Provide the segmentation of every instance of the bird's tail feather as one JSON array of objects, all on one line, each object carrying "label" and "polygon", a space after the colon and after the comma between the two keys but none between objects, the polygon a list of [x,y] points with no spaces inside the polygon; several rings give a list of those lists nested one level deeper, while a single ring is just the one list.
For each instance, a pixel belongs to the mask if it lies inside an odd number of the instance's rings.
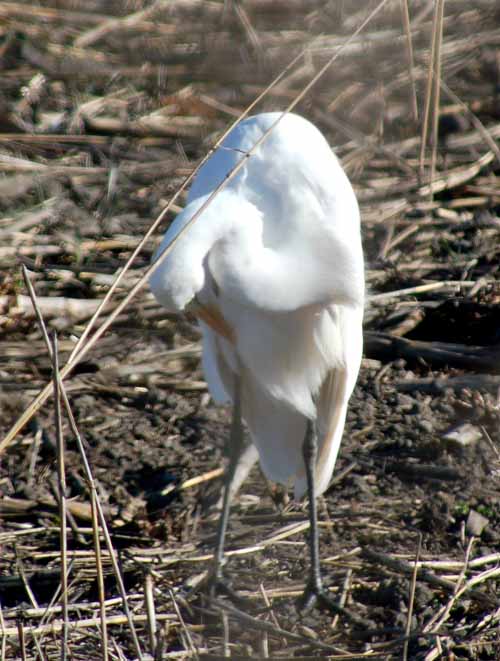
[{"label": "bird's tail feather", "polygon": [[[315,476],[315,496],[320,495],[325,491],[329,484],[336,460],[342,438],[349,396],[347,392],[347,372],[343,369],[337,368],[329,371],[321,387],[317,400],[317,422],[316,429],[319,445]],[[297,475],[295,483],[295,497],[300,498],[307,492],[307,484],[305,470],[302,468]]]}]

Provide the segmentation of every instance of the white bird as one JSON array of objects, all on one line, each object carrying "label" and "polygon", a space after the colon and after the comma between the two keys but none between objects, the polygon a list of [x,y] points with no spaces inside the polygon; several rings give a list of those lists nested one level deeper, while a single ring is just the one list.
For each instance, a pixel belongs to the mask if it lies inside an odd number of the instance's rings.
[{"label": "white bird", "polygon": [[[311,572],[302,603],[325,601],[319,566],[316,496],[324,492],[330,481],[342,437],[348,401],[356,381],[361,360],[364,295],[364,269],[358,204],[347,176],[319,129],[295,114],[265,113],[240,121],[198,173],[189,192],[187,205],[172,223],[154,257],[155,261],[242,157],[247,159],[237,175],[227,183],[179,240],[150,279],[151,291],[169,312],[193,311],[199,318],[203,336],[203,365],[209,389],[216,402],[232,402],[231,458],[227,472],[224,503],[219,526],[215,576],[220,579],[232,481],[243,446],[242,417],[259,454],[262,469],[269,479],[286,484],[294,480],[296,497],[309,496]],[[270,133],[249,156],[245,156],[272,125]]]}]

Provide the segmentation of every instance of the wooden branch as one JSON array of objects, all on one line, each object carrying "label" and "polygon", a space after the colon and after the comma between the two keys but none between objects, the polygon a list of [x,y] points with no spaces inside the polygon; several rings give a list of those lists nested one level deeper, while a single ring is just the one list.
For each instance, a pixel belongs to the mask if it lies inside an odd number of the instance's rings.
[{"label": "wooden branch", "polygon": [[433,366],[446,366],[500,374],[500,345],[480,347],[460,344],[437,342],[425,342],[398,337],[376,332],[368,331],[365,335],[365,353],[367,357],[381,360],[385,362],[396,360],[402,358],[409,360],[423,360]]},{"label": "wooden branch", "polygon": [[464,389],[481,390],[485,390],[496,394],[500,388],[500,375],[482,374],[473,374],[458,377],[438,378],[433,377],[407,381],[396,381],[394,385],[398,391],[405,392],[419,391],[434,394],[443,393],[445,390],[450,389],[457,391]]},{"label": "wooden branch", "polygon": [[[93,314],[99,305],[100,301],[95,299],[76,299],[65,297],[38,297],[38,302],[44,318],[67,317],[77,320],[88,318]],[[0,314],[5,315],[14,316],[18,315],[28,319],[35,319],[35,312],[30,297],[25,295],[9,296],[4,295],[0,297]]]},{"label": "wooden branch", "polygon": [[[56,511],[58,506],[54,498],[48,497],[40,498],[36,500],[17,498],[12,498],[5,495],[0,501],[0,517],[18,516],[32,512],[48,511]],[[75,500],[69,500],[67,504],[67,508],[71,515],[83,521],[91,521],[91,507],[89,503],[80,502]],[[110,514],[109,509],[106,509],[106,515]]]},{"label": "wooden branch", "polygon": [[[400,559],[397,559],[387,554],[364,547],[361,555],[371,562],[375,564],[384,566],[393,571],[407,576],[411,576],[414,569],[414,564]],[[419,568],[418,578],[432,586],[443,590],[448,593],[453,593],[455,589],[455,583],[447,579],[444,579],[425,569]],[[471,589],[466,592],[471,598],[485,606],[490,607],[498,606],[498,600],[492,596],[475,589]]]}]

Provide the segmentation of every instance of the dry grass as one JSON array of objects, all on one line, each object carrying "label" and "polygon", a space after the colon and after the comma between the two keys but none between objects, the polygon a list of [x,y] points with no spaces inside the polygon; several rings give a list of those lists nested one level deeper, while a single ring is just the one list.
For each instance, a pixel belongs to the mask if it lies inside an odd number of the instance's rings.
[{"label": "dry grass", "polygon": [[[101,470],[95,478],[86,435],[97,434],[102,444],[119,420],[123,402],[141,409],[150,391],[167,390],[188,406],[206,386],[195,371],[200,352],[191,328],[162,314],[149,293],[142,290],[145,269],[166,219],[182,205],[184,188],[196,162],[244,111],[294,108],[316,122],[329,137],[354,183],[362,208],[372,303],[367,315],[367,370],[373,370],[377,389],[397,358],[450,369],[443,374],[408,374],[390,386],[405,392],[465,391],[485,417],[484,437],[491,443],[491,475],[498,475],[498,435],[499,342],[494,327],[499,305],[500,221],[498,79],[498,10],[494,1],[436,3],[434,18],[431,4],[390,1],[369,4],[292,1],[108,3],[0,3],[0,60],[2,67],[0,118],[0,264],[1,394],[4,412],[0,450],[7,457],[0,479],[6,496],[0,505],[5,523],[0,530],[6,569],[0,573],[0,658],[219,658],[240,656],[294,658],[443,658],[448,652],[466,658],[497,658],[500,608],[495,592],[499,558],[462,531],[464,554],[451,545],[433,554],[412,531],[400,539],[401,518],[412,502],[381,494],[352,512],[352,504],[336,506],[334,516],[348,531],[346,547],[323,559],[337,579],[332,590],[367,626],[324,616],[302,622],[290,614],[291,599],[303,589],[299,581],[276,573],[291,553],[303,555],[303,514],[241,509],[238,520],[243,542],[227,554],[240,562],[242,583],[254,561],[263,574],[244,594],[255,607],[245,612],[223,602],[209,607],[192,599],[209,563],[193,497],[177,514],[184,520],[162,537],[130,493],[126,505],[106,493],[112,488]],[[428,312],[452,297],[465,309],[475,305],[470,338],[445,342],[411,339]],[[376,591],[389,578],[407,587],[398,618],[389,626],[387,617],[355,596]],[[394,462],[393,470],[438,480],[464,479],[459,469]],[[84,394],[120,403],[101,420],[74,412],[75,400]],[[43,474],[53,474],[43,438],[51,424],[54,391],[58,481],[43,491]],[[162,489],[192,494],[221,474],[199,463],[199,478]],[[392,553],[371,548],[371,536],[401,540]],[[67,471],[73,474],[83,475],[79,498],[68,498]],[[68,434],[76,445],[69,468],[65,464]],[[20,279],[19,263],[29,268],[32,287]],[[167,337],[168,349],[159,351],[158,328]],[[60,336],[50,344],[45,323]],[[128,531],[133,520],[140,520],[139,530]],[[333,526],[327,519],[322,525],[329,536]]]}]

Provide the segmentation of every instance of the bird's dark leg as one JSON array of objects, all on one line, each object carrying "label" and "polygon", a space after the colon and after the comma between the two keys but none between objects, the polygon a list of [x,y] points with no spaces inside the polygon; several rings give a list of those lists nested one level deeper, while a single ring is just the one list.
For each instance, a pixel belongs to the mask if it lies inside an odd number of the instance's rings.
[{"label": "bird's dark leg", "polygon": [[303,455],[305,466],[307,485],[307,493],[309,501],[309,515],[310,521],[309,538],[310,560],[310,573],[307,585],[297,604],[299,611],[307,611],[316,606],[321,608],[325,608],[335,613],[341,614],[358,626],[366,626],[365,620],[335,602],[324,589],[320,569],[319,544],[317,509],[317,502],[315,496],[315,473],[318,449],[317,444],[317,439],[313,423],[308,420],[303,446]]},{"label": "bird's dark leg", "polygon": [[309,517],[310,521],[309,538],[310,560],[310,576],[305,590],[299,602],[299,608],[302,610],[307,610],[317,603],[323,596],[323,588],[320,568],[319,553],[319,540],[317,520],[317,504],[315,494],[315,474],[317,455],[317,439],[313,423],[308,419],[306,431],[303,443],[303,455],[305,467],[307,484],[307,492],[309,503]]},{"label": "bird's dark leg", "polygon": [[210,581],[210,591],[212,595],[220,588],[231,596],[236,597],[223,580],[224,544],[228,521],[233,482],[240,457],[244,447],[244,433],[241,412],[241,395],[240,378],[236,374],[233,404],[232,419],[228,446],[229,454],[229,461],[224,477],[223,500],[221,513],[219,518],[216,543],[212,573]]}]

